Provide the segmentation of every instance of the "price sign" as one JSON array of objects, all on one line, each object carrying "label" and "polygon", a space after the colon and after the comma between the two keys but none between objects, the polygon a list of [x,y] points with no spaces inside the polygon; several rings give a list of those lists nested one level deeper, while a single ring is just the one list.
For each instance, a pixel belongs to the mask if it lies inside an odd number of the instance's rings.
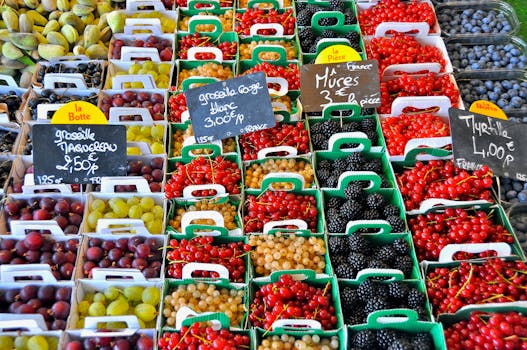
[{"label": "price sign", "polygon": [[125,176],[127,163],[126,154],[126,128],[122,125],[86,125],[64,124],[34,124],[33,129],[34,163],[35,183],[39,184],[62,183],[100,183],[101,176]]},{"label": "price sign", "polygon": [[320,112],[325,105],[332,103],[351,103],[356,104],[364,108],[374,108],[380,106],[381,101],[380,96],[380,85],[378,63],[375,59],[374,60],[358,61],[328,64],[314,64],[302,65],[300,73],[300,78],[301,100],[305,112]]},{"label": "price sign", "polygon": [[264,73],[259,72],[232,79],[211,84],[186,91],[185,95],[195,137],[197,143],[205,143],[268,128],[275,126],[276,122]]},{"label": "price sign", "polygon": [[490,117],[464,110],[450,108],[449,112],[454,158],[456,165],[467,170],[475,170],[487,164],[496,175],[514,178],[523,181],[527,181],[527,149],[521,145],[527,133],[527,125]]}]

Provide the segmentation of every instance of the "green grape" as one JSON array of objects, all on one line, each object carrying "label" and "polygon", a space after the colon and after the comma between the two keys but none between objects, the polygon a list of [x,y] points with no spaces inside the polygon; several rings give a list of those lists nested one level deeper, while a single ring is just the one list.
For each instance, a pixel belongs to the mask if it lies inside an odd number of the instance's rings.
[{"label": "green grape", "polygon": [[27,346],[27,345],[29,338],[28,336],[17,336],[14,340],[14,348],[17,350],[29,350]]},{"label": "green grape", "polygon": [[128,73],[133,75],[140,74],[138,73],[141,69],[141,65],[137,63],[133,63],[129,68],[128,71]]},{"label": "green grape", "polygon": [[95,229],[97,225],[98,220],[102,218],[103,218],[103,216],[102,212],[98,211],[93,211],[88,214],[87,221],[89,227]]},{"label": "green grape", "polygon": [[104,214],[103,218],[114,219],[118,218],[118,216],[113,212],[108,212]]},{"label": "green grape", "polygon": [[153,213],[151,212],[146,212],[148,213],[144,213],[141,217],[141,220],[146,224],[150,222],[154,221],[155,218]]},{"label": "green grape", "polygon": [[125,329],[127,328],[127,324],[124,322],[108,322],[106,326],[109,329]]},{"label": "green grape", "polygon": [[87,315],[90,305],[90,301],[86,300],[82,300],[84,301],[79,302],[78,307],[79,313],[82,315]]},{"label": "green grape", "polygon": [[128,198],[126,203],[130,206],[137,205],[140,203],[140,198],[136,196],[131,196],[133,197]]},{"label": "green grape", "polygon": [[158,142],[155,142],[151,144],[151,150],[152,154],[160,154],[165,153],[165,149],[163,145],[162,144]]},{"label": "green grape", "polygon": [[142,65],[143,68],[149,71],[152,70],[156,70],[157,67],[156,63],[155,63],[151,61],[145,61]]},{"label": "green grape", "polygon": [[155,125],[151,127],[151,131],[150,129],[152,139],[157,141],[161,141],[164,139],[165,133],[165,127],[162,125]]},{"label": "green grape", "polygon": [[129,218],[134,219],[140,219],[143,214],[143,211],[140,205],[132,205],[129,210],[128,215]]},{"label": "green grape", "polygon": [[102,213],[106,208],[106,202],[100,199],[94,199],[90,206],[90,209],[94,211],[98,211]]},{"label": "green grape", "polygon": [[153,209],[152,210],[153,213],[155,218],[160,219],[164,218],[164,211],[163,207],[159,205],[155,205]]},{"label": "green grape", "polygon": [[104,293],[104,294],[107,300],[115,300],[121,293],[121,291],[117,288],[113,286],[112,286],[105,288]]},{"label": "green grape", "polygon": [[156,306],[159,304],[160,298],[160,290],[156,287],[152,286],[144,289],[142,295],[142,299],[143,303],[146,303],[151,305]]},{"label": "green grape", "polygon": [[[138,317],[139,328],[143,329],[147,328],[145,322],[139,318]],[[153,328],[155,328],[154,326]]]},{"label": "green grape", "polygon": [[155,329],[156,327],[156,319],[153,320],[148,322],[145,322],[145,327],[143,328],[150,328]]},{"label": "green grape", "polygon": [[118,298],[110,303],[107,308],[106,310],[106,314],[110,316],[113,316],[126,315],[128,311],[129,307],[129,306],[128,302],[120,298]]},{"label": "green grape", "polygon": [[141,208],[145,211],[151,211],[154,206],[155,206],[155,202],[153,198],[151,197],[142,197],[140,203]]},{"label": "green grape", "polygon": [[77,322],[76,328],[79,329],[84,329],[85,327],[84,328],[85,318],[83,317],[81,317]]},{"label": "green grape", "polygon": [[99,302],[103,304],[106,304],[106,298],[104,294],[100,292],[96,292],[93,298],[94,303],[95,302]]},{"label": "green grape", "polygon": [[144,137],[146,138],[150,138],[151,134],[151,127],[149,126],[142,126],[140,130],[140,134]]},{"label": "green grape", "polygon": [[47,339],[49,346],[50,350],[54,350],[58,349],[58,345],[59,339],[58,337],[47,337]]},{"label": "green grape", "polygon": [[12,349],[14,346],[14,342],[12,337],[10,336],[2,335],[4,336],[0,336],[0,349]]},{"label": "green grape", "polygon": [[132,134],[136,135],[140,133],[140,126],[138,125],[132,125],[127,127],[127,133],[129,130]]},{"label": "green grape", "polygon": [[140,319],[146,322],[151,321],[156,318],[157,314],[156,308],[150,304],[142,303],[135,307],[135,315]]},{"label": "green grape", "polygon": [[124,297],[129,300],[128,301],[132,302],[137,301],[141,301],[144,287],[138,286],[128,286],[130,287],[126,287],[123,291]]},{"label": "green grape", "polygon": [[158,220],[159,221],[153,221],[146,223],[146,227],[149,232],[153,234],[158,234],[162,232],[162,222]]},{"label": "green grape", "polygon": [[88,315],[91,316],[104,316],[106,313],[106,309],[104,304],[99,302],[95,302],[91,304],[88,311]]},{"label": "green grape", "polygon": [[36,335],[30,337],[27,344],[28,348],[32,350],[49,350],[49,345],[45,337],[40,335]]},{"label": "green grape", "polygon": [[148,74],[152,76],[155,82],[156,80],[157,82],[158,77],[158,73],[157,72],[152,70],[153,71],[149,71]]},{"label": "green grape", "polygon": [[137,82],[133,82],[129,83],[129,88],[134,89],[144,89],[144,84],[140,81],[135,81]]},{"label": "green grape", "polygon": [[116,211],[119,205],[124,204],[126,204],[124,200],[122,198],[114,197],[108,201],[108,205],[110,206],[111,210]]},{"label": "green grape", "polygon": [[166,63],[161,63],[159,64],[158,65],[158,72],[163,76],[167,76],[170,74],[171,66],[170,64]]},{"label": "green grape", "polygon": [[92,302],[93,302],[94,293],[88,293],[85,295],[83,300],[85,300],[91,303]]},{"label": "green grape", "polygon": [[141,150],[137,147],[127,147],[127,155],[130,156],[137,155],[141,155]]},{"label": "green grape", "polygon": [[114,209],[114,213],[120,218],[125,218],[128,216],[129,208],[127,204],[123,201],[116,204],[116,208]]}]

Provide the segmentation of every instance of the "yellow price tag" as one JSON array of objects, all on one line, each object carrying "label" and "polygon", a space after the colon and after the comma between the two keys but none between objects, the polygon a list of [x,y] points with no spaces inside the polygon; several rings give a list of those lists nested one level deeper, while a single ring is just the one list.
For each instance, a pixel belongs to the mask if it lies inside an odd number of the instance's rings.
[{"label": "yellow price tag", "polygon": [[362,58],[358,52],[354,49],[346,45],[338,44],[327,47],[321,51],[318,55],[315,60],[315,64],[322,64],[335,63],[355,61],[362,61]]},{"label": "yellow price tag", "polygon": [[55,112],[51,120],[51,124],[108,124],[108,121],[102,110],[90,103],[85,101],[74,101],[67,103]]},{"label": "yellow price tag", "polygon": [[475,113],[481,114],[486,116],[504,120],[508,120],[508,118],[502,109],[495,104],[489,101],[483,100],[478,100],[473,103],[470,107],[469,111]]}]

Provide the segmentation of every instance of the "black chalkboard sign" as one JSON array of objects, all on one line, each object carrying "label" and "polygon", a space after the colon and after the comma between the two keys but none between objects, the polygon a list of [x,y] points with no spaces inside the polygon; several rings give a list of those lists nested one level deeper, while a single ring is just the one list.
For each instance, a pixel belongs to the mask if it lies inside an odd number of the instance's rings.
[{"label": "black chalkboard sign", "polygon": [[126,129],[124,125],[37,124],[36,124],[33,127],[33,143],[34,175],[36,184],[67,183],[100,183],[101,176],[125,176],[127,164],[126,153]]},{"label": "black chalkboard sign", "polygon": [[527,125],[486,116],[459,109],[450,108],[449,113],[454,159],[456,165],[464,169],[471,170],[477,169],[487,164],[496,175],[514,178],[523,181],[527,181],[527,148],[523,145],[527,132]]},{"label": "black chalkboard sign", "polygon": [[320,112],[325,105],[332,103],[349,103],[356,104],[364,108],[374,108],[379,107],[381,103],[380,92],[380,85],[378,64],[377,60],[366,60],[332,64],[310,64],[302,66],[300,72],[300,79],[301,101],[305,112]]},{"label": "black chalkboard sign", "polygon": [[264,72],[259,72],[227,80],[188,90],[184,92],[194,132],[197,143],[205,143],[268,128],[275,126],[276,122]]}]

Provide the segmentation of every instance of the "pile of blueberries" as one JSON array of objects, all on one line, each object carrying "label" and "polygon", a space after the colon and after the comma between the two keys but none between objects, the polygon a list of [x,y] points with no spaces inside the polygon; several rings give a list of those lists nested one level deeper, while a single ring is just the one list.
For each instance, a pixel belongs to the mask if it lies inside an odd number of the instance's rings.
[{"label": "pile of blueberries", "polygon": [[497,69],[523,69],[527,67],[527,57],[520,47],[518,47],[512,43],[493,45],[479,45],[469,46],[459,43],[447,44],[447,49],[453,66],[459,69],[464,70]]},{"label": "pile of blueberries", "polygon": [[493,9],[488,10],[471,8],[463,10],[456,8],[438,8],[436,12],[439,24],[443,32],[449,35],[470,34],[506,34],[511,32],[513,28],[506,15],[501,11]]}]

